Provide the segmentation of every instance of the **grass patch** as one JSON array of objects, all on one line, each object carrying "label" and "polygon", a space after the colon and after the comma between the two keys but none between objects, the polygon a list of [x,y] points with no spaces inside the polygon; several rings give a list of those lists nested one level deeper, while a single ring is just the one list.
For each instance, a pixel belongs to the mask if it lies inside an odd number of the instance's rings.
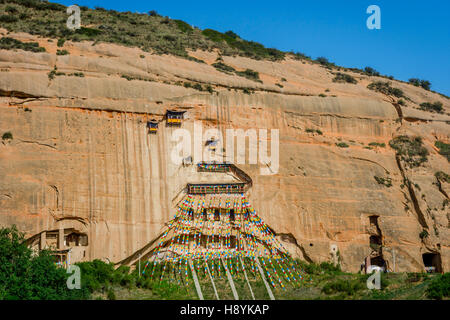
[{"label": "grass patch", "polygon": [[21,50],[35,52],[46,52],[45,48],[38,46],[40,45],[36,42],[27,42],[27,43],[8,37],[4,37],[0,39],[0,49],[9,50],[19,49]]},{"label": "grass patch", "polygon": [[394,96],[398,98],[404,97],[405,98],[403,91],[401,89],[395,88],[391,86],[390,82],[386,82],[378,81],[379,82],[374,82],[368,85],[367,88],[371,90],[379,92],[390,96]]},{"label": "grass patch", "polygon": [[383,185],[389,188],[390,187],[392,186],[392,179],[388,177],[389,178],[377,177],[379,176],[374,176],[374,178],[377,182],[378,184]]},{"label": "grass patch", "polygon": [[5,132],[2,136],[2,140],[12,140],[13,138],[13,136],[11,132]]},{"label": "grass patch", "polygon": [[57,43],[57,47],[63,47],[65,43],[66,40],[62,38],[58,39]]},{"label": "grass patch", "polygon": [[58,49],[56,53],[56,55],[69,55],[69,52],[66,50],[65,49],[61,50]]},{"label": "grass patch", "polygon": [[308,129],[304,130],[308,133],[316,133],[320,135],[323,135],[323,132],[321,130],[317,129],[306,128]]},{"label": "grass patch", "polygon": [[259,73],[256,71],[249,69],[244,70],[246,71],[238,71],[236,70],[232,67],[222,62],[224,61],[220,61],[220,57],[219,60],[211,65],[219,71],[228,74],[235,74],[239,76],[247,78],[247,79],[262,83],[262,82],[259,77]]},{"label": "grass patch", "polygon": [[441,102],[437,102],[431,103],[425,102],[420,104],[420,109],[426,111],[432,112],[443,113],[443,105]]},{"label": "grass patch", "polygon": [[430,299],[443,300],[441,299],[446,298],[450,297],[450,273],[446,273],[444,274],[439,276],[434,279],[433,279],[431,283],[427,289],[427,295]]},{"label": "grass patch", "polygon": [[373,68],[371,67],[365,67],[364,69],[364,73],[369,76],[380,76],[380,73]]},{"label": "grass patch", "polygon": [[335,75],[335,79],[334,77],[333,82],[346,83],[356,84],[357,82],[357,80],[352,76],[348,74],[337,72]]},{"label": "grass patch", "polygon": [[250,69],[246,69],[245,71],[236,71],[235,73],[238,75],[254,81],[261,82],[262,82],[259,77],[259,73]]},{"label": "grass patch", "polygon": [[386,144],[384,143],[371,142],[370,144],[369,142],[369,146],[374,147],[380,147],[385,148],[386,146]]},{"label": "grass patch", "polygon": [[[278,49],[267,48],[259,43],[242,39],[233,32],[222,33],[211,29],[200,30],[181,20],[176,20],[163,17],[155,11],[151,11],[147,14],[127,12],[120,12],[97,7],[93,9],[84,6],[80,7],[83,26],[77,30],[71,30],[66,27],[67,14],[65,6],[59,4],[35,0],[8,0],[8,4],[0,0],[0,24],[10,32],[23,32],[55,39],[64,39],[76,42],[81,41],[108,42],[130,47],[138,47],[145,51],[160,54],[170,54],[187,58],[189,50],[204,50],[209,51],[217,49],[222,53],[229,56],[237,55],[262,60],[283,60],[286,54]],[[8,12],[4,9],[10,8],[13,2],[15,7]]]},{"label": "grass patch", "polygon": [[431,82],[427,80],[423,80],[416,78],[412,78],[407,81],[414,86],[421,87],[426,90],[430,90],[431,86]]},{"label": "grass patch", "polygon": [[359,291],[363,289],[364,289],[363,283],[357,279],[353,280],[346,280],[340,279],[333,282],[328,283],[323,286],[322,291],[323,293],[328,294],[339,293],[343,293],[348,296],[353,296]]},{"label": "grass patch", "polygon": [[235,73],[237,71],[232,67],[227,65],[222,62],[218,61],[220,62],[215,62],[215,63],[211,65],[218,70],[218,71],[229,74]]},{"label": "grass patch", "polygon": [[336,143],[336,146],[342,148],[347,148],[350,146],[346,143],[344,142],[343,142]]},{"label": "grass patch", "polygon": [[428,161],[427,157],[429,153],[427,149],[423,146],[422,137],[416,137],[412,138],[407,136],[398,136],[389,142],[390,147],[393,148],[400,157],[404,161],[408,164],[410,168],[418,167],[424,162]]},{"label": "grass patch", "polygon": [[447,174],[442,171],[439,171],[435,173],[435,177],[440,181],[448,183],[450,183],[450,175]]},{"label": "grass patch", "polygon": [[435,145],[439,150],[439,154],[440,154],[447,158],[448,161],[450,161],[450,144],[445,143],[441,141],[437,141],[436,140]]}]

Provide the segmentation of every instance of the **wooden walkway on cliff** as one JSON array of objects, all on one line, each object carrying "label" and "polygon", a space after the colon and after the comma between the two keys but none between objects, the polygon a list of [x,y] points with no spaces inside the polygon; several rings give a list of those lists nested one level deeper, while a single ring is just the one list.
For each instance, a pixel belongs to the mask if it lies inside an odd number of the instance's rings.
[{"label": "wooden walkway on cliff", "polygon": [[197,163],[197,171],[202,172],[232,173],[242,181],[244,182],[239,183],[219,183],[211,184],[207,183],[195,184],[187,184],[187,194],[201,194],[240,193],[244,193],[251,187],[253,183],[251,178],[242,170],[237,167],[233,164],[229,163],[214,163],[216,162],[209,163],[205,162]]}]

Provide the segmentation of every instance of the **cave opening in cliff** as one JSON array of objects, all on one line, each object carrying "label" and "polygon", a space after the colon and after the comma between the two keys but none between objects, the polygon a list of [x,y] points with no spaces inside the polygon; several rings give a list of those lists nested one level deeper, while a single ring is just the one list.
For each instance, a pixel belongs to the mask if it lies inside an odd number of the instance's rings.
[{"label": "cave opening in cliff", "polygon": [[382,240],[380,236],[376,235],[371,235],[369,239],[371,249],[377,252],[381,253],[382,244]]},{"label": "cave opening in cliff", "polygon": [[235,214],[233,209],[231,209],[229,213],[229,217],[231,222],[234,222],[235,220]]},{"label": "cave opening in cliff", "polygon": [[214,221],[220,221],[220,209],[215,209],[214,212]]},{"label": "cave opening in cliff", "polygon": [[70,247],[77,246],[87,246],[88,244],[88,238],[87,234],[83,233],[72,232],[65,236],[65,245]]},{"label": "cave opening in cliff", "polygon": [[426,253],[422,255],[424,265],[427,272],[432,273],[436,272],[437,273],[441,273],[442,271],[442,265],[440,253]]},{"label": "cave opening in cliff", "polygon": [[370,262],[371,266],[377,266],[385,270],[386,270],[386,262],[381,254],[377,256],[373,257],[370,258]]},{"label": "cave opening in cliff", "polygon": [[378,220],[379,216],[373,215],[375,216],[370,216],[369,219],[370,224],[374,226],[378,227]]}]

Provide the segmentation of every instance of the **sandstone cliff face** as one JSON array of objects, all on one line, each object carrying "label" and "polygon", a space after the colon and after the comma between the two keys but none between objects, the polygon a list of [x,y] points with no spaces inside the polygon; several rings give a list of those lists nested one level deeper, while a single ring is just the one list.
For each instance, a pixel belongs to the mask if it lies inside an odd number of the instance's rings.
[{"label": "sandstone cliff face", "polygon": [[[0,226],[15,224],[30,237],[48,231],[71,229],[87,235],[88,243],[78,259],[104,259],[115,262],[125,259],[157,237],[173,215],[186,182],[219,181],[217,177],[197,174],[192,168],[174,164],[170,157],[176,142],[171,139],[174,129],[161,123],[157,135],[148,135],[145,122],[151,118],[162,120],[166,109],[177,107],[188,111],[182,127],[192,132],[195,120],[206,128],[228,129],[280,129],[280,165],[278,174],[261,175],[259,165],[238,165],[254,179],[249,197],[255,209],[295,256],[314,262],[339,260],[346,271],[358,271],[365,257],[371,253],[370,236],[380,236],[384,245],[383,256],[392,270],[394,248],[396,271],[421,271],[424,267],[422,253],[439,253],[444,271],[450,268],[448,196],[450,192],[450,183],[436,181],[435,172],[450,173],[450,165],[434,145],[435,141],[449,142],[449,100],[433,93],[394,80],[392,85],[403,90],[410,99],[405,106],[394,105],[391,98],[367,89],[367,85],[379,78],[353,74],[359,84],[332,83],[334,75],[327,69],[305,62],[290,60],[279,62],[257,61],[239,57],[223,57],[225,63],[238,70],[251,69],[259,72],[263,83],[221,73],[208,64],[217,60],[215,52],[194,52],[190,54],[208,63],[203,64],[169,56],[150,55],[135,49],[106,44],[65,43],[70,55],[56,56],[56,43],[24,34],[14,34],[15,38],[25,41],[32,39],[47,48],[47,54],[0,50],[0,134],[11,132],[14,138],[0,141]],[[398,135],[421,136],[430,154],[425,165],[410,169],[389,146],[389,140]],[[418,103],[441,101],[447,113],[437,114],[417,110]],[[179,81],[210,84],[216,92],[212,94],[177,85]],[[378,183],[373,176],[391,178],[392,188]],[[48,73],[55,68],[66,74],[49,79]],[[385,143],[386,147],[367,147],[370,142]],[[335,146],[340,142],[348,143],[348,149]],[[252,94],[243,93],[243,87],[255,90]],[[75,72],[82,72],[84,77],[68,76]],[[305,131],[307,129],[320,130],[323,134]],[[123,75],[141,80],[126,80]],[[419,236],[426,229],[428,237]]]}]

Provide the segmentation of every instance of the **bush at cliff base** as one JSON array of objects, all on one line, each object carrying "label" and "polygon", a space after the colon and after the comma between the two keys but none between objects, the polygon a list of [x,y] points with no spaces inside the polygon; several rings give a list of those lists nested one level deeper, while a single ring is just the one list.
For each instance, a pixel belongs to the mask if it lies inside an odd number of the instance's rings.
[{"label": "bush at cliff base", "polygon": [[10,228],[0,228],[0,300],[55,300],[84,299],[89,298],[90,293],[86,289],[76,290],[69,290],[66,283],[68,276],[65,269],[56,266],[53,258],[48,251],[41,251],[38,255],[34,255],[24,242],[24,235],[14,226]]},{"label": "bush at cliff base", "polygon": [[441,300],[441,299],[450,297],[450,273],[445,273],[445,274],[435,277],[427,289],[427,294],[428,298]]}]

